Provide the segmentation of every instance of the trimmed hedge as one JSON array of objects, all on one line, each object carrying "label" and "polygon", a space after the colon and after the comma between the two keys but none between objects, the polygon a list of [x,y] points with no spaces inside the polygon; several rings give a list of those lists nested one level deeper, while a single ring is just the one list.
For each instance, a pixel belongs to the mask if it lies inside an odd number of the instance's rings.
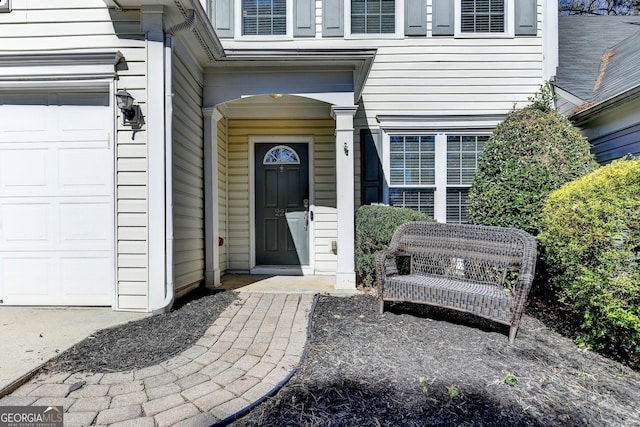
[{"label": "trimmed hedge", "polygon": [[594,349],[618,355],[626,359],[640,357],[640,158],[618,160],[580,179],[565,185],[551,194],[545,204],[541,217],[541,230],[538,238],[541,244],[542,258],[551,274],[552,284],[558,288],[561,299],[570,303],[583,319],[582,327],[585,335],[579,338],[580,343]]},{"label": "trimmed hedge", "polygon": [[376,282],[375,265],[375,253],[387,248],[395,230],[404,223],[412,221],[434,221],[429,217],[412,209],[387,206],[370,206],[366,205],[359,208],[356,212],[356,235],[355,246],[356,270],[359,284],[368,287],[374,286]]},{"label": "trimmed hedge", "polygon": [[[520,228],[535,236],[538,231],[538,221],[545,200],[549,193],[567,182],[571,181],[595,170],[598,166],[590,152],[589,143],[566,118],[554,110],[535,108],[535,103],[530,107],[513,111],[496,128],[484,148],[469,194],[469,212],[470,222],[477,224]],[[544,101],[538,104],[545,105]]]}]

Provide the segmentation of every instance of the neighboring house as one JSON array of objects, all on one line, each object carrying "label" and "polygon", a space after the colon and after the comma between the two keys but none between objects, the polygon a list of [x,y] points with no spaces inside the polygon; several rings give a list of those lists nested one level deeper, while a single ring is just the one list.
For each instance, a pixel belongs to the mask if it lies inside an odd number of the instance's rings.
[{"label": "neighboring house", "polygon": [[[354,213],[359,204],[377,202],[420,209],[440,221],[465,222],[466,195],[484,144],[494,126],[516,105],[521,106],[554,74],[557,63],[557,4],[537,0],[259,0],[0,0],[0,191],[0,299],[5,304],[106,305],[118,310],[163,311],[175,298],[203,282],[217,286],[221,274],[233,272],[335,276],[337,288],[354,288]],[[136,100],[131,110],[116,108],[115,95],[126,89]]]},{"label": "neighboring house", "polygon": [[640,155],[640,16],[561,16],[559,20],[559,65],[556,79],[553,84],[557,100],[557,108],[581,129],[592,145],[592,150],[598,162],[604,164],[628,154]]}]

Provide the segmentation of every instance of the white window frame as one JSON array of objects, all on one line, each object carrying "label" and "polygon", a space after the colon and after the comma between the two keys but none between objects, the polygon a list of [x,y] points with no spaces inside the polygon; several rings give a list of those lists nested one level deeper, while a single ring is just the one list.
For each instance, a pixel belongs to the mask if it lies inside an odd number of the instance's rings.
[{"label": "white window frame", "polygon": [[[447,190],[450,188],[466,188],[471,186],[463,185],[451,185],[447,184],[447,135],[463,135],[484,136],[491,135],[492,129],[458,129],[434,130],[432,128],[427,127],[419,130],[413,129],[402,130],[398,129],[383,131],[383,171],[386,184],[383,190],[383,200],[390,201],[390,190],[393,188],[416,189],[434,189],[434,218],[437,222],[445,223],[447,216]],[[393,185],[391,182],[391,167],[390,144],[391,136],[424,136],[428,135],[435,135],[435,185]]]},{"label": "white window frame", "polygon": [[10,0],[0,0],[0,13],[3,12],[10,12],[11,10]]},{"label": "white window frame", "polygon": [[395,0],[395,33],[369,33],[365,34],[359,33],[351,33],[351,0],[344,0],[344,27],[345,34],[344,38],[349,39],[391,39],[404,37],[404,0]]},{"label": "white window frame", "polygon": [[480,32],[476,33],[468,32],[462,32],[461,15],[462,5],[462,0],[455,0],[455,31],[454,36],[457,38],[515,38],[515,0],[505,0],[505,31],[501,33],[495,32]]},{"label": "white window frame", "polygon": [[293,0],[286,0],[286,34],[282,35],[242,35],[242,0],[234,0],[234,18],[235,22],[234,39],[250,41],[272,41],[293,40]]}]

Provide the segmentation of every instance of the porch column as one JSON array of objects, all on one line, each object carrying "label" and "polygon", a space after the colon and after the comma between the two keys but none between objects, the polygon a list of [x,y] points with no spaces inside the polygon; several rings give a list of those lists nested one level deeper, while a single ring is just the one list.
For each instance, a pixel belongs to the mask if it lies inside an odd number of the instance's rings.
[{"label": "porch column", "polygon": [[336,141],[336,188],[337,210],[337,256],[336,289],[354,289],[356,284],[355,279],[355,247],[354,200],[355,196],[354,187],[354,131],[353,118],[358,107],[354,105],[346,106],[339,106],[333,105],[331,111],[332,116],[336,122],[335,135]]},{"label": "porch column", "polygon": [[219,250],[218,240],[219,234],[219,219],[218,198],[219,194],[218,183],[218,146],[217,127],[218,123],[223,117],[221,113],[214,107],[203,108],[204,124],[204,177],[205,205],[204,209],[205,251],[205,286],[211,288],[220,285]]}]

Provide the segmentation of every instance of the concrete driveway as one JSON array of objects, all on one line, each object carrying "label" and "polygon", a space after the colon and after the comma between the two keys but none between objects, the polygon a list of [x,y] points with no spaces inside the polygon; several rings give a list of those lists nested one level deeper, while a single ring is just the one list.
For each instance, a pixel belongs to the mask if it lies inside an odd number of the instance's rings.
[{"label": "concrete driveway", "polygon": [[19,382],[44,363],[96,331],[143,318],[149,315],[148,313],[125,312],[117,312],[107,308],[55,308],[33,307],[0,307],[0,397],[15,383]]}]

